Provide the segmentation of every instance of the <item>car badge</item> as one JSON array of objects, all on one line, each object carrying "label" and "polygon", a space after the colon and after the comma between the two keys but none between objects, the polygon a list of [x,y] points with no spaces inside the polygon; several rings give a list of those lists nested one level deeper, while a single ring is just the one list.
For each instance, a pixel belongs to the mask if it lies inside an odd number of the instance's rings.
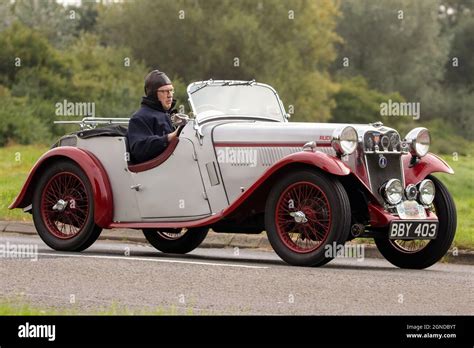
[{"label": "car badge", "polygon": [[387,166],[388,162],[387,158],[385,156],[381,155],[380,154],[379,161],[378,163],[380,168],[385,168]]}]

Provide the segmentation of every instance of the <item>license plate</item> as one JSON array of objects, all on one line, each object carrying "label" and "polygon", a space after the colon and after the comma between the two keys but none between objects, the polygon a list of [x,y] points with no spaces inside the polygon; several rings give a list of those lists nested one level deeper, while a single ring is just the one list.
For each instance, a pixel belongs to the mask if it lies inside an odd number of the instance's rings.
[{"label": "license plate", "polygon": [[435,239],[437,235],[438,231],[438,221],[394,221],[390,224],[389,233],[389,239]]}]

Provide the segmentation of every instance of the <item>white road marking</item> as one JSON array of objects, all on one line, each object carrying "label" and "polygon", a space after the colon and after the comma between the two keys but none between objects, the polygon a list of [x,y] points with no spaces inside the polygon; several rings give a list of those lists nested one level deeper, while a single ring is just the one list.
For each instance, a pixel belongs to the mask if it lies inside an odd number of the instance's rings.
[{"label": "white road marking", "polygon": [[133,261],[146,261],[153,262],[172,263],[191,264],[200,265],[215,266],[230,267],[245,268],[254,269],[268,269],[269,267],[265,266],[261,266],[241,265],[237,264],[215,263],[208,262],[190,261],[179,260],[159,259],[142,258],[129,256],[128,257],[122,256],[114,256],[92,255],[79,255],[75,254],[53,253],[44,253],[40,252],[38,255],[61,257],[91,258],[104,259],[132,260]]}]

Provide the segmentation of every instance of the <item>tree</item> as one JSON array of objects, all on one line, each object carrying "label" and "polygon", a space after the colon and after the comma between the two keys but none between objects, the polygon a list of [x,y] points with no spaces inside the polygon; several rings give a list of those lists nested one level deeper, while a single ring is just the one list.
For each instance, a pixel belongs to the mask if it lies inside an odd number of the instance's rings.
[{"label": "tree", "polygon": [[0,32],[5,29],[7,28],[13,23],[14,19],[11,9],[12,6],[9,0],[0,0]]},{"label": "tree", "polygon": [[35,30],[45,36],[54,46],[63,48],[69,43],[73,41],[77,28],[80,19],[74,8],[69,9],[56,2],[55,0],[15,0],[11,9],[13,16],[24,25]]},{"label": "tree", "polygon": [[85,34],[73,44],[69,44],[66,50],[60,51],[51,45],[42,34],[17,22],[1,33],[0,40],[0,92],[2,109],[0,113],[0,146],[11,140],[26,143],[40,139],[46,141],[53,135],[62,135],[67,130],[73,130],[64,126],[53,125],[53,121],[68,116],[67,120],[80,119],[85,115],[78,115],[74,118],[68,115],[56,114],[56,104],[65,102],[94,104],[95,116],[112,117],[129,117],[138,107],[143,91],[143,79],[147,71],[144,65],[132,56],[128,49],[121,47],[102,47],[97,36]]},{"label": "tree", "polygon": [[386,103],[389,99],[393,102],[402,102],[405,100],[397,93],[387,94],[383,94],[375,90],[371,90],[368,86],[367,82],[363,77],[359,76],[351,79],[343,79],[340,83],[340,89],[335,96],[336,107],[333,112],[332,121],[342,123],[352,122],[357,123],[369,123],[381,121],[385,124],[396,126],[397,122],[393,119],[387,119],[381,116],[381,103]]},{"label": "tree", "polygon": [[[376,2],[369,0],[348,0],[342,2],[341,7],[344,19],[340,21],[337,31],[345,41],[339,48],[339,55],[334,69],[346,76],[363,75],[369,83],[370,88],[375,88],[385,93],[398,92],[411,102],[421,102],[424,113],[423,118],[441,117],[435,105],[433,97],[439,88],[439,84],[443,77],[444,67],[448,59],[448,38],[440,36],[441,25],[438,20],[438,13],[440,2],[436,0],[413,1],[405,0],[395,0],[380,2]],[[344,58],[348,58],[349,66],[343,66]]]},{"label": "tree", "polygon": [[144,0],[110,5],[101,10],[98,21],[102,38],[106,44],[121,45],[128,44],[136,57],[144,60],[147,65],[167,72],[171,76],[180,78],[187,83],[197,80],[218,79],[235,79],[248,80],[253,79],[271,84],[279,91],[283,101],[292,106],[297,120],[327,120],[330,116],[330,110],[333,105],[332,96],[337,88],[326,71],[335,56],[334,43],[339,39],[334,32],[338,13],[335,5],[331,0],[314,1],[285,1],[263,0],[258,2],[247,0],[236,1],[224,0],[178,0],[173,2]]},{"label": "tree", "polygon": [[473,58],[474,54],[474,15],[463,19],[453,30],[453,37],[449,56],[450,58],[446,65],[445,84],[451,87],[455,87],[466,88],[469,92],[474,92],[474,62]]}]

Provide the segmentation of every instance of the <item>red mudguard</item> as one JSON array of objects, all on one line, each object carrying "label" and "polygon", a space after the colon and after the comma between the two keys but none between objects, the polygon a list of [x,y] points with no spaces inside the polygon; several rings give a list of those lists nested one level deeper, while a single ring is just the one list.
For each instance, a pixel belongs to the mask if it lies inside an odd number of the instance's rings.
[{"label": "red mudguard", "polygon": [[68,146],[53,148],[47,152],[39,159],[31,170],[26,181],[19,194],[8,208],[10,209],[26,207],[32,203],[34,190],[43,170],[54,161],[66,158],[76,162],[86,174],[91,184],[93,192],[95,206],[94,213],[95,223],[101,227],[106,227],[112,222],[113,214],[113,199],[111,187],[107,173],[97,158],[91,153],[86,150]]},{"label": "red mudguard", "polygon": [[453,169],[443,160],[439,157],[431,153],[429,153],[420,159],[414,166],[410,167],[411,155],[407,154],[402,156],[403,168],[404,168],[405,182],[406,185],[411,184],[416,184],[423,180],[430,174],[436,172],[446,173],[450,174],[454,174]]}]

